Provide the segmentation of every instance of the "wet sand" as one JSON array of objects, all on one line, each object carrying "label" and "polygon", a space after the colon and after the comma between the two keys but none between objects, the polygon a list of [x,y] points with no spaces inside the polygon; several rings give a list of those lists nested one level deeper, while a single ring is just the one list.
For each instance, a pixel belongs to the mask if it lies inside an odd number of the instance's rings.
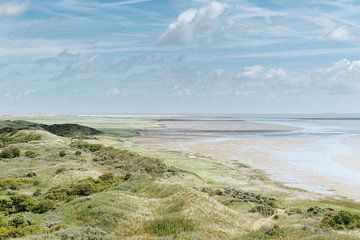
[{"label": "wet sand", "polygon": [[[229,119],[217,119],[171,118],[157,119],[161,127],[157,128],[144,130],[144,136],[133,138],[134,142],[142,146],[155,149],[184,151],[193,154],[199,154],[210,157],[224,163],[231,163],[236,160],[253,168],[264,170],[271,179],[281,182],[289,186],[302,188],[310,191],[332,195],[337,195],[360,200],[360,176],[359,172],[360,166],[358,159],[360,159],[360,153],[348,153],[344,151],[331,155],[331,161],[323,156],[327,154],[328,145],[315,138],[305,138],[289,135],[264,136],[264,133],[285,133],[299,130],[300,128],[291,126],[259,123]],[[342,144],[349,145],[356,147],[360,145],[360,138],[344,139]],[[318,148],[319,153],[315,153]]]}]

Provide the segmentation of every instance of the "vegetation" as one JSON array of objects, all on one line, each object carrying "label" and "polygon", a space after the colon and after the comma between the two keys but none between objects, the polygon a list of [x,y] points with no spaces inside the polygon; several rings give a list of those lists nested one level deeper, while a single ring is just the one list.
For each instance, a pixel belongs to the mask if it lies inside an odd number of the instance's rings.
[{"label": "vegetation", "polygon": [[109,188],[115,180],[114,181],[110,181],[107,179],[99,179],[99,180],[91,178],[86,178],[88,179],[81,180],[75,183],[65,186],[59,186],[51,189],[44,195],[45,199],[56,201],[69,201],[74,199],[75,197],[88,196],[94,193],[100,192],[105,190]]},{"label": "vegetation", "polygon": [[32,150],[28,150],[25,152],[25,156],[31,158],[35,158],[39,155],[36,151]]},{"label": "vegetation", "polygon": [[12,148],[5,149],[0,152],[0,158],[6,159],[15,158],[19,157],[20,155],[20,151],[19,149],[15,147],[10,147]]},{"label": "vegetation", "polygon": [[173,167],[169,167],[160,160],[155,158],[145,157],[132,151],[116,149],[112,147],[106,147],[100,144],[91,144],[86,142],[78,141],[72,143],[71,146],[81,149],[84,151],[88,151],[95,154],[95,158],[92,160],[95,162],[102,165],[108,166],[122,172],[124,175],[129,174],[141,174],[145,173],[155,177],[167,174],[173,175],[179,173],[179,170]]},{"label": "vegetation", "polygon": [[65,157],[66,156],[66,152],[62,150],[62,151],[59,152],[59,156],[61,157]]},{"label": "vegetation", "polygon": [[0,142],[7,143],[12,143],[27,142],[35,140],[40,140],[41,136],[37,134],[33,133],[29,133],[28,135],[22,136],[18,136],[15,138],[11,137],[15,135],[19,130],[44,130],[56,135],[64,137],[73,137],[82,138],[99,134],[103,133],[96,129],[84,126],[77,124],[52,124],[54,125],[39,124],[21,120],[15,121],[6,120],[4,121],[0,121],[0,134],[5,134],[0,140]]},{"label": "vegetation", "polygon": [[[302,239],[315,240],[354,240],[360,238],[359,219],[360,204],[349,200],[330,198],[307,198],[307,193],[273,184],[266,177],[260,177],[249,168],[234,168],[205,157],[188,158],[186,154],[175,152],[150,151],[140,150],[128,142],[118,138],[118,131],[104,126],[104,132],[116,131],[116,136],[106,134],[94,137],[90,134],[100,133],[74,125],[57,125],[49,128],[53,125],[36,124],[24,121],[0,121],[0,153],[4,151],[12,160],[0,162],[0,239],[20,238],[21,240],[58,239],[112,240],[117,239],[217,239],[298,240]],[[145,129],[144,125],[121,126],[121,132],[127,128],[136,133],[136,129]],[[18,149],[18,154],[9,153],[11,149]],[[297,199],[299,193],[302,200]]]},{"label": "vegetation", "polygon": [[77,124],[56,124],[52,125],[42,125],[43,128],[48,131],[56,135],[66,137],[83,137],[101,134],[102,132],[93,128],[87,127]]},{"label": "vegetation", "polygon": [[360,228],[360,216],[357,214],[348,211],[342,210],[341,210],[334,213],[329,214],[323,218],[321,222],[322,226],[326,227],[330,227],[339,230]]},{"label": "vegetation", "polygon": [[180,216],[172,216],[170,217],[158,218],[150,221],[146,224],[145,229],[146,232],[156,235],[161,236],[176,235],[182,232],[193,231],[195,230],[195,225],[193,221]]}]

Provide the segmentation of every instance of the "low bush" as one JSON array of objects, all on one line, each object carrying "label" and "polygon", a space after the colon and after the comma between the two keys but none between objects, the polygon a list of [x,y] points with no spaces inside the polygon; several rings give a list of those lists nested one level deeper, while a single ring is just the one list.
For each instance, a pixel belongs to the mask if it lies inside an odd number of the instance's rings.
[{"label": "low bush", "polygon": [[8,178],[4,179],[0,179],[0,190],[9,190],[7,189],[14,190],[18,190],[29,185],[33,185],[34,186],[39,184],[40,182],[37,180],[33,178]]},{"label": "low bush", "polygon": [[35,151],[33,150],[29,150],[25,152],[25,156],[29,158],[35,158],[40,155]]},{"label": "low bush", "polygon": [[34,197],[38,197],[42,195],[42,193],[41,189],[36,189],[36,190],[33,194]]},{"label": "low bush", "polygon": [[77,156],[81,156],[82,152],[81,154],[81,151],[76,151],[75,154]]},{"label": "low bush", "polygon": [[169,217],[159,218],[148,222],[145,226],[145,231],[150,234],[158,235],[159,236],[163,236],[176,235],[182,232],[187,232],[195,230],[195,225],[193,221],[189,219],[183,217],[177,216],[171,216]]},{"label": "low bush", "polygon": [[54,187],[56,188],[51,189],[45,194],[45,198],[50,200],[59,201],[69,201],[75,198],[75,197],[88,196],[94,193],[100,192],[105,190],[111,186],[112,182],[104,181],[100,179],[97,180],[92,178],[88,178],[66,186]]},{"label": "low bush", "polygon": [[36,200],[27,195],[21,194],[17,194],[8,198],[4,198],[0,199],[0,212],[2,212],[6,214],[6,215],[16,213],[27,212],[31,212],[39,214],[41,214],[54,209],[54,202],[50,200],[42,199],[40,199]]},{"label": "low bush", "polygon": [[25,218],[25,217],[21,215],[18,215],[16,216],[9,221],[9,225],[17,228],[22,227],[29,226],[31,225],[31,221],[30,220]]},{"label": "low bush", "polygon": [[60,151],[59,154],[60,157],[65,157],[66,156],[66,152],[64,151]]},{"label": "low bush", "polygon": [[326,216],[322,219],[321,224],[324,227],[330,227],[338,230],[349,229],[360,228],[360,216],[351,212],[343,210],[339,211],[335,212],[337,213],[330,214]]},{"label": "low bush", "polygon": [[265,205],[260,205],[256,206],[249,211],[252,213],[259,213],[264,216],[267,217],[271,216],[275,214],[275,209],[269,206]]},{"label": "low bush", "polygon": [[14,147],[12,148],[5,149],[0,152],[0,158],[1,158],[5,159],[16,158],[20,156],[20,150],[17,148]]},{"label": "low bush", "polygon": [[46,200],[41,200],[35,203],[33,206],[31,210],[34,213],[41,214],[55,209],[54,204],[54,202],[50,200],[48,200],[44,199]]},{"label": "low bush", "polygon": [[10,197],[10,199],[12,203],[12,205],[15,210],[15,212],[26,212],[31,211],[32,207],[35,205],[35,201],[29,196],[24,194],[17,194],[15,195]]},{"label": "low bush", "polygon": [[314,206],[307,209],[307,214],[311,216],[322,216],[334,213],[335,211],[335,209],[331,208],[323,208],[316,206]]}]

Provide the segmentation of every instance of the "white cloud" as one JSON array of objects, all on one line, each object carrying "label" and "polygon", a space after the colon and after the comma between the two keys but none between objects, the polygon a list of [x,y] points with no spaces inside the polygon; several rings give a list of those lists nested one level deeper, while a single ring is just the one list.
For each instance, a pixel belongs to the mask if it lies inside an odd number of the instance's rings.
[{"label": "white cloud", "polygon": [[220,2],[216,1],[212,1],[204,7],[197,9],[189,9],[183,12],[178,16],[177,20],[169,24],[167,29],[160,37],[160,43],[184,45],[191,44],[197,36],[205,33],[209,33],[215,20],[225,12],[226,5]]},{"label": "white cloud", "polygon": [[261,78],[270,79],[286,77],[287,76],[287,72],[282,68],[271,68],[267,69],[261,65],[252,65],[254,66],[250,66],[244,67],[244,68],[238,75],[238,77],[242,78],[241,77],[249,79],[256,79]]},{"label": "white cloud", "polygon": [[28,4],[28,0],[24,0],[26,1],[4,1],[1,3],[0,4],[0,17],[14,17],[18,16],[22,14],[26,11]]},{"label": "white cloud", "polygon": [[330,33],[327,37],[327,39],[334,41],[343,42],[349,42],[354,40],[354,37],[348,28],[344,26],[340,26]]},{"label": "white cloud", "polygon": [[313,85],[316,87],[330,90],[336,92],[360,91],[360,60],[354,61],[350,61],[346,59],[341,60],[335,63],[330,67],[326,68],[320,68],[315,71],[314,76],[316,81]]}]

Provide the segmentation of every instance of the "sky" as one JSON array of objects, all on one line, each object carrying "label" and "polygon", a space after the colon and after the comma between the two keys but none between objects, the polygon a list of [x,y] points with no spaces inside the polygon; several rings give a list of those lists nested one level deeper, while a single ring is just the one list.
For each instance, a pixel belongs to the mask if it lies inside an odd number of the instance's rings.
[{"label": "sky", "polygon": [[79,0],[0,0],[0,113],[68,113],[91,114],[144,113],[358,113],[360,104],[360,0],[305,0],[301,1],[281,0]]}]

